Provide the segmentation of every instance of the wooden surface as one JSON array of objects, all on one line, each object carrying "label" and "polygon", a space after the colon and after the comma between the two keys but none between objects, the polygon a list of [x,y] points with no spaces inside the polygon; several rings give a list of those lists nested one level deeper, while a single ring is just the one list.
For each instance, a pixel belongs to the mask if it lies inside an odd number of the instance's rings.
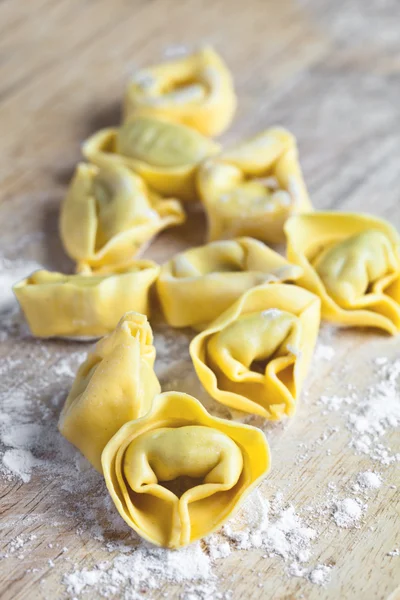
[{"label": "wooden surface", "polygon": [[[375,0],[241,1],[205,0],[142,0],[31,0],[27,2],[4,0],[0,5],[0,144],[1,148],[0,251],[5,258],[35,260],[52,269],[68,271],[73,267],[63,253],[56,231],[59,204],[79,155],[80,143],[98,128],[118,123],[121,97],[126,80],[136,67],[158,61],[170,45],[194,46],[209,41],[224,55],[234,74],[240,105],[232,128],[222,139],[229,142],[278,122],[292,130],[298,138],[306,181],[316,209],[369,210],[400,225],[400,3]],[[223,579],[219,591],[233,590],[232,598],[295,599],[386,599],[400,583],[398,558],[386,556],[399,542],[398,491],[388,484],[400,484],[394,465],[384,469],[385,486],[371,498],[362,528],[342,531],[335,526],[326,527],[314,544],[314,561],[334,566],[330,585],[322,589],[302,579],[286,577],[280,558],[261,559],[262,551],[237,552],[216,564],[215,571]],[[262,492],[268,497],[280,489],[298,509],[325,496],[328,482],[334,481],[344,489],[355,473],[371,467],[372,462],[348,449],[349,434],[343,425],[322,452],[317,441],[330,425],[342,422],[336,413],[323,414],[317,400],[323,392],[339,390],[338,378],[365,386],[372,378],[369,360],[374,356],[399,354],[399,342],[378,334],[346,331],[335,337],[336,358],[313,369],[307,384],[309,394],[289,428],[270,428],[269,438],[275,465]],[[2,599],[65,598],[62,576],[76,568],[90,567],[109,556],[75,507],[91,498],[72,498],[63,489],[62,474],[48,478],[35,471],[30,483],[1,480],[2,539],[0,543],[3,554],[18,535],[35,535],[23,559],[11,558],[0,562]],[[1,382],[2,389],[27,388],[36,376],[35,399],[49,408],[48,416],[55,429],[58,410],[50,403],[55,394],[67,392],[68,384],[53,370],[59,361],[84,347],[55,341],[41,344],[14,331],[0,345],[2,361],[13,359],[16,365]],[[162,234],[147,254],[161,262],[178,249],[203,241],[204,218],[195,213],[186,226]],[[166,385],[184,369],[190,370],[185,333],[179,333],[179,344],[172,341],[164,355],[167,367],[160,376]],[[143,597],[179,597],[179,588],[166,588]],[[202,394],[193,376],[187,377],[185,392]],[[119,533],[108,529],[105,541],[119,539]],[[394,435],[384,441],[394,449],[399,438]],[[299,461],[303,442],[308,444],[307,456]],[[68,561],[61,559],[63,546],[68,547]],[[36,378],[46,381],[42,392]],[[259,589],[259,571],[265,587]],[[165,335],[165,329],[156,330],[156,335]]]}]

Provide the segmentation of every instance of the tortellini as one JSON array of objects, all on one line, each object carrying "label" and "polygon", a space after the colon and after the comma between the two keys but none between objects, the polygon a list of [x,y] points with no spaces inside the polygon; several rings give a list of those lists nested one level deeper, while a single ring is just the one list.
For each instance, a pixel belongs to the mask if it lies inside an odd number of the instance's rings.
[{"label": "tortellini", "polygon": [[158,265],[151,261],[142,260],[132,261],[120,267],[113,267],[109,272],[105,267],[95,272],[86,267],[84,274],[70,275],[42,270],[38,270],[14,286],[13,290],[23,311],[33,335],[39,337],[57,337],[84,338],[99,337],[113,330],[124,313],[133,310],[145,314],[149,314],[149,289],[157,278],[160,269]]},{"label": "tortellini", "polygon": [[301,274],[300,268],[287,262],[284,258],[260,242],[250,238],[239,238],[235,240],[213,242],[201,247],[193,248],[175,256],[162,267],[157,283],[158,294],[167,322],[174,327],[185,327],[190,326],[201,329],[227,309],[243,292],[257,285],[267,282],[279,282],[297,279]]},{"label": "tortellini", "polygon": [[268,445],[263,433],[256,428],[211,416],[196,398],[177,392],[166,392],[155,397],[151,411],[142,418],[125,424],[108,443],[102,454],[102,467],[108,489],[117,509],[127,524],[144,538],[157,545],[173,548],[184,546],[214,531],[236,510],[248,492],[256,486],[269,469],[270,462]]},{"label": "tortellini", "polygon": [[142,179],[123,166],[108,163],[100,167],[81,163],[78,166],[66,197],[62,205],[60,221],[60,232],[62,241],[68,255],[78,263],[78,268],[86,264],[93,268],[125,262],[134,256],[160,231],[172,225],[181,224],[185,219],[185,214],[179,201],[172,199],[163,200],[158,194],[149,188]]},{"label": "tortellini", "polygon": [[190,126],[207,136],[220,135],[231,124],[237,103],[231,74],[220,56],[209,46],[194,54],[139,71],[134,77],[126,90],[124,106],[124,115],[126,120],[137,114],[162,117]]},{"label": "tortellini", "polygon": [[246,292],[227,310],[205,330],[194,338],[190,346],[190,354],[197,374],[206,391],[216,400],[234,409],[257,414],[272,420],[279,420],[285,415],[290,416],[294,413],[303,382],[307,374],[317,338],[320,320],[320,301],[318,297],[303,289],[294,285],[276,283],[258,286]]},{"label": "tortellini", "polygon": [[322,317],[339,325],[350,326],[370,326],[383,329],[392,334],[400,332],[400,237],[396,230],[386,221],[367,215],[348,213],[333,213],[327,212],[296,216],[291,218],[286,225],[285,229],[288,240],[288,258],[302,267],[305,271],[297,283],[318,295],[322,302]]},{"label": "tortellini", "polygon": [[87,159],[100,166],[108,163],[122,165],[138,173],[155,191],[164,196],[175,196],[182,200],[189,201],[197,199],[195,176],[198,165],[202,160],[219,151],[219,145],[192,129],[183,125],[156,118],[140,116],[134,118],[117,128],[110,128],[99,131],[86,141],[83,147],[83,152]]},{"label": "tortellini", "polygon": [[61,413],[58,427],[63,436],[79,449],[97,470],[101,471],[101,455],[105,446],[122,425],[147,413],[151,407],[153,399],[160,391],[160,385],[153,369],[155,354],[152,332],[146,316],[131,311],[123,317],[114,331],[99,341],[79,369],[72,387]]},{"label": "tortellini", "polygon": [[197,179],[198,190],[208,218],[209,240],[227,239],[242,235],[250,236],[269,243],[280,243],[284,241],[283,225],[291,214],[308,211],[312,209],[298,160],[298,151],[294,137],[283,128],[272,128],[261,133],[238,146],[204,162],[199,169]]}]

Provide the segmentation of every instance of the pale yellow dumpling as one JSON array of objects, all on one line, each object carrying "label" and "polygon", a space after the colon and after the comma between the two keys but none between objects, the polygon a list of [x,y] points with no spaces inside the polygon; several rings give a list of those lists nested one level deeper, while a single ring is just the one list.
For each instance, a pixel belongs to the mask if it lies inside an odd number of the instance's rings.
[{"label": "pale yellow dumpling", "polygon": [[119,267],[104,268],[94,271],[86,267],[82,274],[70,275],[42,270],[37,271],[13,287],[14,292],[26,318],[32,334],[38,337],[92,338],[104,335],[114,329],[125,312],[133,310],[145,314],[149,314],[149,292],[159,273],[160,267],[155,262],[142,260],[143,261],[131,261]]},{"label": "pale yellow dumpling", "polygon": [[400,329],[400,238],[397,232],[389,223],[371,216],[353,213],[327,213],[304,214],[290,219],[286,225],[285,229],[288,240],[288,258],[303,268],[304,272],[298,283],[317,294],[322,299],[322,317],[339,325],[369,326],[381,328],[395,335]]},{"label": "pale yellow dumpling", "polygon": [[112,128],[99,131],[86,141],[83,146],[83,153],[88,160],[99,166],[110,163],[124,166],[140,175],[155,191],[164,196],[173,196],[185,201],[191,201],[197,199],[195,176],[198,165],[206,158],[219,152],[220,146],[196,131],[184,125],[153,117],[137,116],[117,128]]},{"label": "pale yellow dumpling", "polygon": [[293,214],[308,211],[312,209],[298,160],[298,152],[295,139],[289,132],[282,128],[271,128],[233,148],[205,161],[198,171],[197,182],[199,193],[207,215],[210,241],[221,239],[227,239],[242,235],[252,237],[268,243],[279,243],[284,241],[283,226],[288,217]]},{"label": "pale yellow dumpling", "polygon": [[98,268],[105,265],[123,263],[132,259],[160,231],[170,226],[181,224],[185,219],[185,214],[179,201],[172,199],[163,199],[146,185],[142,178],[123,166],[108,164],[101,167],[80,163],[77,168],[66,197],[61,207],[60,226],[60,234],[65,250],[78,264],[78,268],[85,264],[93,268]]},{"label": "pale yellow dumpling", "polygon": [[205,330],[194,338],[190,346],[190,354],[197,374],[204,387],[214,399],[235,409],[260,415],[272,420],[276,420],[294,413],[303,382],[307,374],[314,349],[320,322],[320,301],[315,295],[294,285],[276,283],[259,286],[246,292]]},{"label": "pale yellow dumpling", "polygon": [[101,455],[104,448],[113,435],[127,422],[140,417],[150,410],[153,399],[160,391],[160,385],[153,369],[155,354],[152,332],[146,316],[131,311],[123,317],[114,331],[99,341],[79,369],[72,387],[61,413],[58,427],[63,436],[76,446],[95,468],[101,471]]},{"label": "pale yellow dumpling", "polygon": [[108,443],[102,454],[103,471],[108,489],[117,509],[123,518],[140,536],[157,545],[173,548],[182,547],[216,530],[235,512],[245,497],[267,473],[270,462],[268,445],[263,433],[258,429],[211,416],[198,400],[186,394],[175,392],[167,392],[154,397],[152,410],[142,418],[124,425]]},{"label": "pale yellow dumpling", "polygon": [[211,47],[206,47],[193,54],[165,62],[159,65],[143,69],[135,74],[126,91],[124,105],[124,119],[128,120],[137,115],[161,117],[192,127],[207,136],[219,135],[230,125],[236,108],[236,97],[230,72],[221,57]]},{"label": "pale yellow dumpling", "polygon": [[301,274],[299,267],[291,264],[280,255],[258,241],[250,238],[239,238],[234,240],[212,242],[200,247],[190,249],[175,256],[162,267],[157,283],[158,296],[167,322],[174,327],[193,327],[200,329],[205,327],[229,307],[242,293],[255,286],[267,282],[295,281]]}]

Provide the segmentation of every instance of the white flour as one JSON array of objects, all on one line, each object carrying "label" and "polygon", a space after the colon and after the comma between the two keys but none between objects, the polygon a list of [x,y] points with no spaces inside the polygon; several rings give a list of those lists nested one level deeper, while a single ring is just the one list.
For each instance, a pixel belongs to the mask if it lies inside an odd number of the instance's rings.
[{"label": "white flour", "polygon": [[366,509],[366,506],[363,507],[358,501],[352,498],[346,498],[337,502],[337,503],[334,509],[333,518],[335,522],[338,527],[347,528],[351,528],[359,526],[359,523],[363,513],[363,509]]},{"label": "white flour", "polygon": [[296,513],[293,506],[285,506],[281,494],[277,494],[270,503],[263,497],[260,491],[256,491],[248,499],[240,513],[227,524],[217,533],[205,538],[206,552],[202,549],[200,542],[176,551],[155,548],[143,542],[132,550],[129,546],[114,548],[120,552],[113,560],[104,562],[91,569],[78,569],[64,577],[64,583],[69,593],[76,596],[94,587],[100,596],[108,597],[114,594],[123,599],[140,598],[140,591],[161,589],[165,581],[184,585],[184,591],[181,597],[192,600],[225,597],[218,593],[218,581],[213,570],[214,563],[229,556],[235,550],[260,549],[264,558],[279,557],[287,563],[286,574],[298,577],[303,577],[318,585],[325,585],[329,582],[331,568],[326,565],[309,565],[312,543],[317,536],[317,531],[306,525]]},{"label": "white flour", "polygon": [[[274,493],[268,481],[248,498],[242,510],[219,531],[201,542],[178,551],[157,549],[139,540],[118,515],[100,477],[74,448],[61,437],[56,428],[57,417],[75,373],[90,346],[72,343],[67,346],[56,341],[39,342],[31,339],[8,288],[0,321],[0,333],[3,341],[14,343],[20,352],[9,352],[0,362],[0,475],[6,480],[11,479],[26,483],[39,477],[41,482],[53,484],[54,499],[44,515],[32,513],[24,517],[24,528],[32,526],[70,532],[105,556],[97,565],[73,563],[67,544],[57,542],[53,535],[47,545],[51,554],[29,570],[42,573],[49,568],[58,572],[70,598],[79,598],[90,592],[96,597],[116,596],[124,600],[138,600],[144,593],[162,589],[166,583],[180,585],[182,600],[228,599],[230,595],[219,592],[221,583],[217,576],[218,564],[235,552],[256,552],[267,561],[277,561],[286,577],[301,577],[306,585],[328,586],[334,567],[317,560],[316,548],[330,524],[343,528],[362,528],[368,515],[368,506],[358,497],[369,498],[368,494],[379,494],[386,478],[364,463],[352,476],[351,484],[331,483],[322,501],[317,499],[302,510],[287,500],[282,492]],[[376,376],[366,392],[350,388],[344,395],[324,392],[315,408],[317,412],[310,421],[317,432],[319,418],[334,417],[342,422],[342,431],[348,431],[350,445],[363,459],[383,463],[382,469],[397,460],[397,454],[385,446],[383,437],[399,424],[398,388],[400,362],[381,357],[375,362]],[[230,418],[233,412],[208,397],[195,375],[188,354],[188,344],[192,334],[185,330],[170,331],[164,324],[151,320],[155,327],[157,355],[156,368],[164,390],[175,389],[197,396],[213,414]],[[338,432],[340,426],[324,424],[313,442],[305,440],[295,462],[302,462],[314,454],[319,456]],[[3,558],[26,560],[35,555],[36,536],[21,534],[12,539]],[[330,327],[323,327],[316,351],[316,360],[328,362],[336,355],[336,332]],[[274,444],[291,424],[269,424],[251,416],[233,413],[235,418],[261,426],[267,433],[274,453]],[[2,262],[5,287],[40,265]],[[290,466],[287,473],[287,484],[297,483],[297,467]],[[14,527],[19,518],[11,516],[1,527]],[[391,556],[396,556],[397,549],[393,545],[385,550]]]},{"label": "white flour", "polygon": [[40,461],[34,457],[32,453],[28,450],[20,449],[9,449],[4,452],[2,459],[3,465],[11,473],[21,478],[24,483],[30,482],[31,474],[34,467],[40,465]]},{"label": "white flour", "polygon": [[329,582],[331,574],[331,567],[324,565],[318,565],[309,573],[309,579],[311,583],[321,586],[326,586]]},{"label": "white flour", "polygon": [[382,479],[380,475],[370,471],[365,471],[367,472],[362,472],[358,474],[357,480],[357,484],[362,488],[367,489],[379,489],[382,484]]},{"label": "white flour", "polygon": [[358,452],[366,455],[386,466],[400,460],[400,453],[394,453],[381,442],[381,438],[390,430],[400,426],[400,396],[399,391],[400,359],[389,363],[381,360],[376,363],[378,367],[377,374],[378,382],[367,389],[364,395],[353,404],[351,409],[344,413],[347,420],[347,427],[352,434],[350,445]]},{"label": "white flour", "polygon": [[27,262],[21,261],[11,261],[0,257],[0,313],[6,310],[10,310],[15,303],[14,295],[12,290],[12,286],[26,277],[36,270],[43,268],[39,263],[31,261]]},{"label": "white flour", "polygon": [[318,343],[315,350],[314,356],[314,360],[319,361],[319,360],[330,361],[334,358],[335,354],[335,351],[333,347],[325,344],[323,343]]},{"label": "white flour", "polygon": [[240,519],[235,519],[224,526],[223,533],[237,549],[261,548],[270,556],[279,556],[288,561],[306,562],[310,559],[311,553],[310,549],[311,543],[317,536],[317,531],[305,525],[301,518],[297,515],[293,506],[282,507],[282,494],[277,494],[270,503],[262,497],[260,493],[256,492],[246,505]]},{"label": "white flour", "polygon": [[150,590],[158,589],[167,581],[177,584],[190,582],[209,583],[209,593],[215,592],[215,586],[211,584],[213,578],[210,560],[202,550],[199,543],[192,545],[185,549],[172,551],[148,546],[144,543],[133,552],[119,554],[113,561],[106,561],[98,565],[92,570],[84,569],[65,576],[64,582],[70,594],[79,595],[85,588],[95,586],[100,595],[107,597],[117,593],[119,598],[129,599],[142,597],[140,593],[143,589]]}]

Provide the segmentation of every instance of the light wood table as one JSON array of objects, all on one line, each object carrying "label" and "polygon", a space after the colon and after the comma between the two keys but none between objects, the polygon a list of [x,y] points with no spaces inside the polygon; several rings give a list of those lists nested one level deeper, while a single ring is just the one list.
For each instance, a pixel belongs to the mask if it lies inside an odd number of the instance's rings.
[{"label": "light wood table", "polygon": [[[278,122],[293,131],[298,138],[305,177],[316,209],[370,211],[400,226],[400,6],[398,2],[327,0],[282,1],[164,0],[33,0],[25,2],[5,1],[0,4],[0,173],[0,253],[8,259],[36,260],[51,269],[69,272],[72,268],[61,247],[57,232],[59,204],[80,154],[80,143],[98,128],[118,123],[123,86],[136,67],[160,61],[167,47],[211,42],[224,55],[233,72],[240,104],[233,126],[223,139],[226,144]],[[323,529],[313,547],[313,562],[333,565],[331,584],[323,589],[303,579],[286,577],[281,558],[261,558],[262,551],[238,552],[216,563],[215,571],[221,579],[219,591],[233,590],[232,598],[385,600],[400,583],[399,558],[386,555],[400,543],[398,490],[389,486],[399,485],[398,469],[376,467],[384,472],[384,486],[370,498],[363,525],[358,529],[339,529],[333,524]],[[372,357],[399,354],[399,342],[377,333],[347,331],[335,336],[336,357],[313,368],[307,384],[308,395],[289,428],[269,428],[274,465],[263,492],[268,498],[280,489],[297,510],[326,496],[327,484],[333,480],[343,491],[358,472],[375,466],[349,448],[349,433],[337,413],[324,413],[316,401],[324,392],[335,393],[340,378],[364,386],[374,379],[370,366]],[[19,560],[16,552],[0,562],[0,596],[7,600],[66,597],[62,577],[74,568],[89,567],[111,556],[76,509],[64,487],[63,475],[47,477],[38,469],[27,484],[14,480],[1,479],[1,553],[8,553],[18,535],[28,540]],[[55,427],[58,410],[51,402],[55,394],[65,394],[68,387],[58,367],[66,357],[86,348],[78,344],[56,341],[40,343],[15,331],[1,342],[0,355],[5,369],[1,372],[0,391],[30,390]],[[161,234],[147,254],[161,262],[180,249],[204,240],[204,218],[198,212],[190,217],[187,225]],[[165,385],[182,370],[191,370],[186,347],[190,334],[178,333],[179,342],[172,341],[164,354],[169,355],[169,368],[160,375]],[[179,589],[166,586],[160,591],[145,594],[143,598],[179,598]],[[318,446],[318,439],[331,425],[342,424],[327,446]],[[185,391],[202,394],[193,374],[187,378]],[[107,529],[106,542],[127,537]],[[394,449],[399,436],[384,441]],[[156,326],[156,336],[165,335],[165,328]],[[43,377],[43,392],[36,384]]]}]

